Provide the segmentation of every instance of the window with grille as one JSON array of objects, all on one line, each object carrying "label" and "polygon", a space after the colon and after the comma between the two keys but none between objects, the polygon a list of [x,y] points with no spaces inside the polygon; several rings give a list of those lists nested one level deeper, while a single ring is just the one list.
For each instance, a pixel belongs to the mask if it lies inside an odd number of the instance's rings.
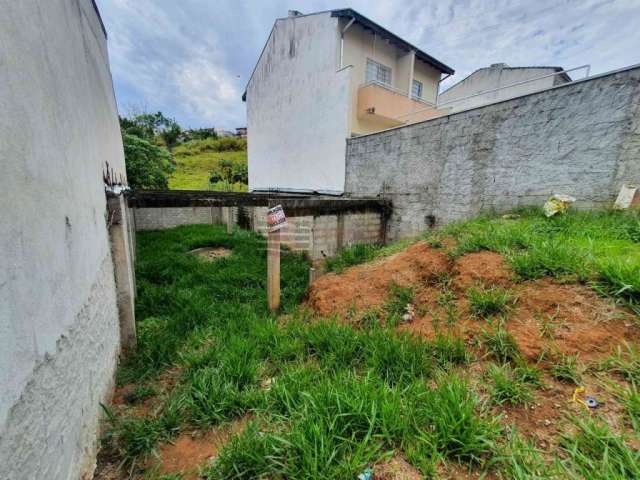
[{"label": "window with grille", "polygon": [[372,82],[370,81],[378,82],[389,85],[391,85],[392,75],[392,70],[391,68],[374,61],[370,59],[367,59],[366,70],[366,82]]},{"label": "window with grille", "polygon": [[413,98],[422,98],[423,90],[423,83],[414,79],[412,82],[412,91],[411,93]]}]

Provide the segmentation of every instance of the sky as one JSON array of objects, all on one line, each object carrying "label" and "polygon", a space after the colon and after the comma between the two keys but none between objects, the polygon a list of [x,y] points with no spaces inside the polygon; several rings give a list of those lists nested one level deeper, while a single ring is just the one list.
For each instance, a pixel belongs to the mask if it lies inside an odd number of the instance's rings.
[{"label": "sky", "polygon": [[[161,111],[187,128],[214,127],[230,129],[246,125],[246,110],[241,98],[244,89],[276,18],[285,17],[290,9],[308,13],[330,9],[350,7],[410,42],[456,70],[456,74],[442,85],[453,84],[478,68],[501,62],[511,66],[554,65],[571,68],[590,63],[592,75],[640,62],[640,0],[353,0],[349,3],[320,0],[295,1],[279,0],[97,0],[107,32],[111,68],[119,111],[123,115],[144,111]],[[575,72],[574,78],[585,76],[583,72]]]}]

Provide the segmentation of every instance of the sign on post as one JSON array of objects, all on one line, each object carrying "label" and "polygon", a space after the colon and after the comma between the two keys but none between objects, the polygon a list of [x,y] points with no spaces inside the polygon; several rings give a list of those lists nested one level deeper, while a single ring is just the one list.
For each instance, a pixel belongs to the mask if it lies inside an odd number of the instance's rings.
[{"label": "sign on post", "polygon": [[268,303],[270,311],[277,311],[280,306],[280,230],[288,225],[284,212],[281,205],[276,205],[268,210],[267,215],[267,228],[268,232],[267,239],[267,260],[268,274],[267,285]]}]

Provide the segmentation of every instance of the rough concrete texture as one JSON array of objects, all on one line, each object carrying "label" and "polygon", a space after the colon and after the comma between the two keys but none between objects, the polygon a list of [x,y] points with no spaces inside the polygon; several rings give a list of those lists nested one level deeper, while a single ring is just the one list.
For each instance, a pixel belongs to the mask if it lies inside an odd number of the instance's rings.
[{"label": "rough concrete texture", "polygon": [[0,181],[0,249],[3,261],[0,271],[0,479],[76,479],[92,461],[100,401],[104,400],[115,371],[115,358],[119,349],[116,298],[107,227],[103,169],[108,161],[114,174],[125,176],[123,150],[108,61],[107,41],[92,0],[0,0],[0,157],[3,169]]},{"label": "rough concrete texture", "polygon": [[[281,242],[293,251],[307,253],[312,260],[319,260],[325,257],[334,255],[339,249],[357,243],[375,243],[383,241],[383,220],[381,212],[362,211],[364,212],[348,212],[338,215],[309,215],[288,217],[288,228],[281,233]],[[222,224],[221,207],[164,207],[160,208],[134,208],[135,224],[139,230],[157,230],[171,228],[181,225],[198,224]],[[267,207],[242,207],[244,215],[248,217],[250,229],[266,236],[266,221]],[[234,223],[238,222],[238,208],[234,207]]]},{"label": "rough concrete texture", "polygon": [[548,90],[420,123],[348,140],[346,170],[346,192],[352,196],[369,196],[380,195],[393,201],[393,213],[388,226],[389,239],[411,236],[432,226],[470,217],[482,211],[503,211],[526,205],[541,205],[551,193],[564,193],[578,198],[576,206],[584,208],[611,204],[623,182],[640,183],[640,67],[635,67],[556,87]]},{"label": "rough concrete texture", "polygon": [[119,336],[113,267],[110,254],[100,264],[96,282],[90,286],[90,294],[76,316],[73,326],[57,339],[55,351],[40,359],[18,401],[9,412],[9,419],[0,437],[0,479],[67,479],[90,478],[95,465],[97,421],[101,413],[100,402],[106,402],[111,395],[113,374],[116,367]]}]

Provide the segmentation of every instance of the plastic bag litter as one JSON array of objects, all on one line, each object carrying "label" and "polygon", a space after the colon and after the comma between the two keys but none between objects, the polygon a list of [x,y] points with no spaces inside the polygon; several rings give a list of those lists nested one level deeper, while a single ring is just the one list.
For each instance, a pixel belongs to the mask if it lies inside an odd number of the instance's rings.
[{"label": "plastic bag litter", "polygon": [[555,216],[557,213],[561,213],[565,212],[576,199],[568,195],[558,194],[554,194],[546,201],[543,207],[544,212],[547,217]]}]

